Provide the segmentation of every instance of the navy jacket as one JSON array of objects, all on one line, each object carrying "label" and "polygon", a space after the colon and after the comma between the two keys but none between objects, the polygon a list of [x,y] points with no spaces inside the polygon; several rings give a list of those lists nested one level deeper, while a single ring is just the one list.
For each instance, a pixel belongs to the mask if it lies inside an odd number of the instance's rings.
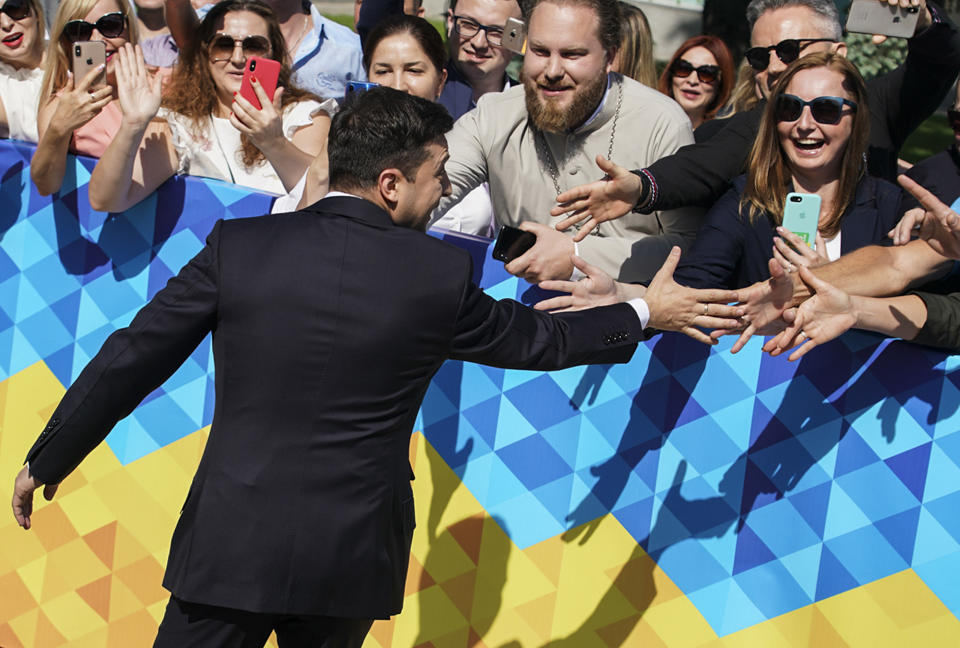
[{"label": "navy jacket", "polygon": [[[769,278],[768,262],[771,257],[776,224],[768,215],[750,224],[747,207],[741,209],[739,205],[746,181],[745,175],[734,180],[734,185],[708,213],[690,250],[682,257],[674,277],[678,283],[697,288],[741,288]],[[866,176],[859,183],[853,205],[844,213],[841,225],[841,252],[845,254],[864,246],[876,244],[889,244],[888,232],[900,218],[902,193],[898,187],[878,178]]]}]

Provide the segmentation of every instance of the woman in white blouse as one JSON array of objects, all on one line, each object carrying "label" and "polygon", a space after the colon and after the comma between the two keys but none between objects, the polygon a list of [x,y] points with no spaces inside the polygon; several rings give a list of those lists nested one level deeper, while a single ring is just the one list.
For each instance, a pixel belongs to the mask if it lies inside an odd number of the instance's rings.
[{"label": "woman in white blouse", "polygon": [[[292,85],[284,41],[273,10],[259,0],[227,0],[216,5],[202,21],[196,45],[184,51],[161,101],[160,79],[147,73],[140,50],[129,45],[119,52],[118,93],[124,117],[119,130],[91,174],[88,191],[92,208],[103,211],[122,211],[144,199],[168,178],[178,172],[220,179],[262,191],[283,194],[295,185],[325,142],[329,126],[328,108],[308,92]],[[246,60],[254,55],[279,61],[282,65],[274,101],[270,102],[260,86],[254,83],[263,107],[260,111],[238,94]]]},{"label": "woman in white blouse", "polygon": [[0,8],[0,136],[34,143],[38,141],[37,124],[38,101],[43,77],[44,39],[44,16],[41,4],[35,0],[7,0]]}]

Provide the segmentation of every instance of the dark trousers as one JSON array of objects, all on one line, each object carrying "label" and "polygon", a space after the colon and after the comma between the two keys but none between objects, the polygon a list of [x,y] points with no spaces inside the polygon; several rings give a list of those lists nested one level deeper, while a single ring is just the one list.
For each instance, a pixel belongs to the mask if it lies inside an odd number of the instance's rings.
[{"label": "dark trousers", "polygon": [[360,648],[373,620],[317,616],[303,616],[256,613],[182,601],[171,596],[153,648],[263,648],[272,631],[276,631],[279,648]]}]

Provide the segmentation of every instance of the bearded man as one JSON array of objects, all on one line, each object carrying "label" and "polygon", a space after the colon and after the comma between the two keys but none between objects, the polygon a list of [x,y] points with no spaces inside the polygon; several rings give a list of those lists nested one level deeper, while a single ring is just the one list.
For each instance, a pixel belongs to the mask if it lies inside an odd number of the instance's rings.
[{"label": "bearded man", "polygon": [[516,226],[536,234],[536,245],[506,266],[507,271],[533,282],[550,279],[569,279],[576,273],[571,259],[574,253],[623,281],[648,281],[663,262],[673,245],[684,246],[694,238],[702,217],[702,210],[691,208],[632,215],[600,226],[598,232],[575,245],[571,232],[558,232],[550,213],[557,195],[589,178],[597,156],[606,156],[629,168],[642,168],[693,141],[688,118],[673,100],[632,80],[610,71],[620,38],[620,12],[617,0],[539,0],[533,4],[528,17],[528,44],[523,63],[524,86],[482,96],[476,108],[459,119],[448,137],[450,156],[446,169],[452,185],[452,195],[442,201],[434,215],[436,219],[471,190],[488,181],[497,224]]}]

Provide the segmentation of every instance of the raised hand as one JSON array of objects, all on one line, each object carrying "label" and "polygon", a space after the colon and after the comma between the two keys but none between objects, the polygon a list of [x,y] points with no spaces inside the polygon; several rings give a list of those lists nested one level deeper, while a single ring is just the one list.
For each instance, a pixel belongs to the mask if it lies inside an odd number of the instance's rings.
[{"label": "raised hand", "polygon": [[901,185],[918,200],[923,210],[923,214],[915,213],[913,226],[918,232],[920,237],[927,241],[931,248],[943,256],[955,259],[960,259],[960,216],[926,189],[907,176],[901,175],[897,178]]},{"label": "raised hand", "polygon": [[557,229],[563,231],[582,221],[586,221],[574,237],[574,241],[581,241],[600,223],[618,218],[630,212],[639,200],[642,187],[641,180],[637,175],[597,154],[596,161],[598,166],[606,175],[601,180],[576,187],[561,194],[557,198],[558,205],[551,210],[551,215],[555,217],[567,215],[565,219],[556,225]]},{"label": "raised hand", "polygon": [[124,120],[133,127],[143,129],[156,115],[161,104],[162,80],[159,75],[151,76],[147,69],[140,46],[127,43],[117,51],[116,77],[118,97]]},{"label": "raised hand", "polygon": [[794,290],[792,274],[787,272],[776,259],[770,259],[768,267],[772,278],[738,290],[741,300],[738,305],[744,310],[741,319],[745,326],[714,330],[710,337],[718,338],[723,335],[739,333],[739,337],[731,349],[732,354],[738,352],[754,334],[772,334],[782,330],[782,315],[792,305]]},{"label": "raised hand", "polygon": [[[545,290],[568,293],[567,295],[559,296],[544,300],[534,305],[537,310],[562,311],[573,311],[607,305],[624,301],[618,294],[618,284],[605,272],[589,264],[580,257],[575,255],[572,258],[573,265],[587,276],[579,281],[547,280],[539,283],[539,287]],[[630,287],[636,289],[637,294],[630,296],[641,296],[646,290],[641,286]]]},{"label": "raised hand", "polygon": [[277,88],[272,102],[257,77],[252,77],[251,84],[261,105],[259,110],[239,93],[235,95],[230,120],[233,126],[248,136],[259,149],[265,153],[270,149],[285,144],[286,140],[283,133],[281,100],[283,92],[282,86]]},{"label": "raised hand", "polygon": [[651,282],[644,296],[650,311],[649,326],[661,330],[677,331],[706,344],[716,344],[717,340],[704,333],[700,328],[729,329],[739,326],[739,318],[745,313],[743,308],[727,304],[738,301],[738,292],[718,289],[695,289],[679,285],[672,278],[680,258],[680,247],[674,246],[664,263]]},{"label": "raised hand", "polygon": [[800,267],[798,276],[815,294],[801,304],[792,323],[776,336],[767,341],[762,349],[774,356],[794,347],[799,346],[789,357],[790,361],[795,361],[817,346],[825,343],[839,336],[858,323],[851,297],[844,292],[826,282],[819,279],[806,267]]}]

